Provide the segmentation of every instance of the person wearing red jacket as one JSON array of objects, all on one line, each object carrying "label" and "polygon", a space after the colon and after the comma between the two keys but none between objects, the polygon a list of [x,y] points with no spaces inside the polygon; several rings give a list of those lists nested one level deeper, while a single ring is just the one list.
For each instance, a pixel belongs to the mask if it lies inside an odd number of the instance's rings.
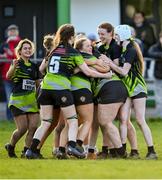
[{"label": "person wearing red jacket", "polygon": [[[16,58],[15,52],[15,48],[19,42],[20,41],[19,32],[18,26],[17,26],[13,24],[9,26],[8,25],[7,32],[7,38],[5,42],[2,45],[0,49],[0,58],[5,58],[10,61],[11,61]],[[0,62],[1,74],[2,78],[5,92],[6,96],[6,99],[8,105],[8,103],[9,98],[12,88],[12,86],[11,81],[6,78],[6,74],[10,66],[10,63],[12,62],[2,62],[1,64]],[[7,106],[6,111],[6,116],[8,120],[12,120],[12,116],[10,111]]]}]

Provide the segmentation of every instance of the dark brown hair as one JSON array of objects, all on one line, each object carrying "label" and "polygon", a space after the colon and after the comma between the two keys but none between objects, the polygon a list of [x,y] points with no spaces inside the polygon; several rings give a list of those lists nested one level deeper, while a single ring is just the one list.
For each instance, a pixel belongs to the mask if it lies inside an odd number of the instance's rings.
[{"label": "dark brown hair", "polygon": [[98,28],[102,28],[107,30],[108,33],[112,32],[113,36],[114,34],[114,27],[109,23],[103,23],[99,25]]},{"label": "dark brown hair", "polygon": [[66,46],[67,46],[68,42],[69,39],[73,36],[74,36],[75,33],[74,26],[70,24],[62,24],[64,25],[60,26],[56,33],[56,34],[54,38],[53,45],[54,45],[54,49],[61,43]]}]

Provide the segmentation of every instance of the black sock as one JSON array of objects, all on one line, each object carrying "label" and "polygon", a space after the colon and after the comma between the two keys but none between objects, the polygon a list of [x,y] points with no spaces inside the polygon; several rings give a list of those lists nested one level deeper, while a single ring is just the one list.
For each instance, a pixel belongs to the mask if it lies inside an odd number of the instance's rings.
[{"label": "black sock", "polygon": [[111,148],[113,149],[109,149],[110,154],[114,157],[116,156],[116,148]]},{"label": "black sock", "polygon": [[77,144],[80,146],[82,146],[83,142],[82,140],[77,140]]},{"label": "black sock", "polygon": [[32,142],[30,149],[33,151],[31,152],[37,153],[37,146],[38,146],[40,142],[41,141],[37,139],[33,139]]},{"label": "black sock", "polygon": [[121,145],[123,146],[123,147],[126,152],[126,143]]},{"label": "black sock", "polygon": [[108,146],[102,146],[102,152],[106,154],[108,154]]},{"label": "black sock", "polygon": [[155,153],[154,146],[148,146],[148,152],[151,153]]},{"label": "black sock", "polygon": [[131,154],[140,154],[137,152],[139,151],[135,149],[131,149]]},{"label": "black sock", "polygon": [[24,147],[23,153],[24,152],[25,153],[29,148],[25,146]]},{"label": "black sock", "polygon": [[12,150],[16,149],[15,148],[15,146],[14,146],[10,144],[9,143],[9,148]]},{"label": "black sock", "polygon": [[69,141],[68,144],[69,145],[74,148],[76,147],[76,142],[74,141]]},{"label": "black sock", "polygon": [[59,150],[63,153],[65,153],[66,150],[65,147],[59,147]]},{"label": "black sock", "polygon": [[119,148],[116,148],[116,152],[117,152],[119,156],[124,156],[125,155],[125,151],[123,147],[123,146]]},{"label": "black sock", "polygon": [[95,150],[90,148],[91,149],[88,149],[89,154],[90,153],[94,153]]},{"label": "black sock", "polygon": [[40,154],[40,149],[37,149],[36,153],[39,154]]}]

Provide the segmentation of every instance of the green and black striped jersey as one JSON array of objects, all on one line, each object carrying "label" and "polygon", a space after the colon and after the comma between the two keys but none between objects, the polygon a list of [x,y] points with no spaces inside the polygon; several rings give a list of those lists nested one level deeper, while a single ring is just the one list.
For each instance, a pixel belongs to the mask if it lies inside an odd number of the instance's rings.
[{"label": "green and black striped jersey", "polygon": [[[36,64],[30,61],[30,59],[28,63],[25,63],[25,61],[21,59],[19,59],[18,62],[18,67],[16,69],[14,74],[12,78],[13,86],[12,94],[24,94],[28,93],[32,91],[35,91],[35,80],[39,79],[39,70]],[[11,65],[12,67],[12,64]]]},{"label": "green and black striped jersey", "polygon": [[104,54],[108,57],[113,60],[119,58],[121,54],[121,47],[118,45],[117,44],[115,40],[113,39],[112,39],[109,45],[104,44],[98,47],[98,51],[102,54]]},{"label": "green and black striped jersey", "polygon": [[[102,54],[104,54],[108,57],[113,60],[119,58],[121,54],[121,47],[118,45],[117,44],[115,40],[113,39],[112,39],[109,45],[109,46],[105,44],[102,45],[98,47],[99,52]],[[120,81],[120,79],[117,74],[117,73],[113,75],[111,79],[105,79],[101,78],[95,79],[94,80],[92,83],[92,89],[95,97],[96,96],[97,96],[99,92],[103,86],[105,84],[111,81]]]},{"label": "green and black striped jersey", "polygon": [[126,46],[128,47],[124,50],[123,51],[120,58],[119,59],[119,65],[122,66],[125,64],[123,63],[127,63],[131,64],[131,68],[126,77],[121,78],[125,85],[126,85],[128,92],[129,96],[132,97],[137,95],[141,92],[143,92],[147,94],[147,89],[146,84],[142,75],[140,72],[139,67],[139,63],[137,55],[136,49],[134,48],[132,43],[130,43]]},{"label": "green and black striped jersey", "polygon": [[[91,87],[90,78],[86,76],[83,72],[79,72],[79,73],[72,75],[71,79],[70,77],[71,83],[71,89],[72,91],[85,88],[90,90],[91,92]],[[90,54],[81,52],[81,56],[82,55],[84,59],[86,59],[94,61],[97,59],[96,57]]]},{"label": "green and black striped jersey", "polygon": [[55,90],[71,89],[71,83],[70,78],[73,73],[75,67],[76,67],[83,64],[84,62],[84,60],[81,54],[71,46],[69,45],[65,47],[64,45],[60,44],[52,53],[49,59],[47,70],[47,72],[43,80],[41,87],[42,89]]}]

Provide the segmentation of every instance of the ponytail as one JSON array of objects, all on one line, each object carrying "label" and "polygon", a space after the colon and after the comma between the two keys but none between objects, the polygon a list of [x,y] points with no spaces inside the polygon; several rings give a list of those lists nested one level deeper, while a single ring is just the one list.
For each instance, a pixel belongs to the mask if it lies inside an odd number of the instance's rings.
[{"label": "ponytail", "polygon": [[132,43],[134,47],[136,50],[139,64],[139,69],[141,74],[145,73],[144,72],[144,61],[142,53],[140,48],[138,44],[138,43],[133,40]]}]

